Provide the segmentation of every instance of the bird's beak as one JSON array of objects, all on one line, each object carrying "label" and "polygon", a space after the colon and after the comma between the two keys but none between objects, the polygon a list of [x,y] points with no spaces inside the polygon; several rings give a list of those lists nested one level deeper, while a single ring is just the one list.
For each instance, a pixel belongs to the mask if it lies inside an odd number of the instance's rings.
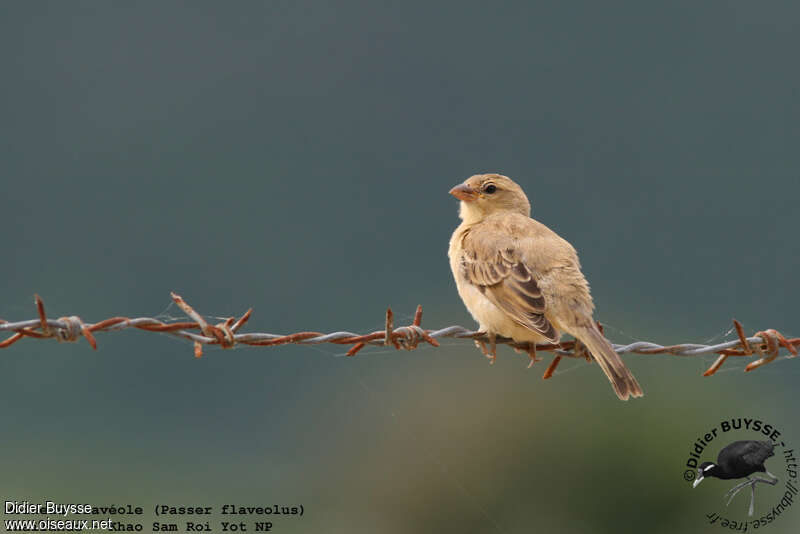
[{"label": "bird's beak", "polygon": [[699,473],[698,478],[696,478],[693,484],[693,488],[695,488],[702,482],[703,478],[704,477],[700,474]]},{"label": "bird's beak", "polygon": [[461,184],[452,188],[449,193],[455,197],[460,200],[469,202],[478,198],[478,192],[472,188],[465,184]]}]

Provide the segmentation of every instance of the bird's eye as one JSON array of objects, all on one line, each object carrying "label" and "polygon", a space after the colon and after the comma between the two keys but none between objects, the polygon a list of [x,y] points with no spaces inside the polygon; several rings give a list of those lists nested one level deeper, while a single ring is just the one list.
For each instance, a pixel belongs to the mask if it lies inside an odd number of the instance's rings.
[{"label": "bird's eye", "polygon": [[495,193],[497,189],[495,185],[493,184],[489,184],[484,187],[484,192],[488,193],[486,194],[491,194]]}]

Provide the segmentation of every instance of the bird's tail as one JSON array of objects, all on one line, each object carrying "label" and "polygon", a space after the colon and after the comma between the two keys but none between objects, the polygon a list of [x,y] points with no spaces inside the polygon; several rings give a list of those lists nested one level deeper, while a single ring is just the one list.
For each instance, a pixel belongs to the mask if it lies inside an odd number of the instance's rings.
[{"label": "bird's tail", "polygon": [[587,347],[608,378],[618,397],[622,400],[626,400],[630,397],[643,397],[642,389],[619,355],[615,352],[610,343],[599,331],[595,326],[588,326],[574,327],[568,330]]}]

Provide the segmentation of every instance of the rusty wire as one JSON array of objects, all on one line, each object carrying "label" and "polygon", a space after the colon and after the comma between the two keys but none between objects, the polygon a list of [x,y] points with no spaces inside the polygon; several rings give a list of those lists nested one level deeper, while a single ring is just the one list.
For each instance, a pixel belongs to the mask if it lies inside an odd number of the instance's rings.
[{"label": "rusty wire", "polygon": [[[163,322],[154,318],[113,317],[93,324],[84,323],[77,315],[48,320],[41,297],[35,296],[38,319],[10,322],[0,319],[0,332],[14,332],[11,336],[0,342],[0,348],[6,348],[25,337],[39,339],[54,338],[60,342],[73,342],[83,338],[96,350],[95,332],[112,332],[130,328],[163,333],[193,341],[195,357],[202,357],[202,345],[218,345],[224,348],[232,348],[237,345],[264,346],[277,346],[291,343],[303,345],[329,343],[352,346],[346,356],[354,356],[367,345],[393,346],[397,349],[414,350],[422,341],[438,348],[437,338],[471,338],[485,350],[485,343],[491,341],[484,333],[453,325],[436,331],[421,328],[422,307],[418,305],[412,324],[394,328],[392,309],[387,309],[384,330],[362,335],[344,331],[326,334],[318,332],[299,332],[287,335],[264,333],[236,333],[250,319],[252,308],[238,318],[231,317],[215,325],[208,322],[179,295],[172,293],[172,299],[191,320],[187,321]],[[733,323],[739,339],[713,345],[687,344],[664,346],[649,342],[640,341],[625,345],[612,344],[619,354],[630,353],[647,355],[660,354],[689,357],[710,354],[718,354],[716,361],[704,372],[703,376],[713,375],[729,357],[760,356],[745,367],[745,371],[751,371],[775,360],[783,347],[793,357],[797,356],[800,338],[787,339],[778,331],[771,329],[756,332],[752,337],[746,337],[741,324],[734,318]],[[539,360],[535,353],[545,351],[554,352],[554,358],[544,373],[543,378],[550,378],[563,357],[592,359],[582,343],[571,340],[558,343],[537,344],[519,343],[507,338],[497,337],[496,342],[530,354],[530,365]]]}]

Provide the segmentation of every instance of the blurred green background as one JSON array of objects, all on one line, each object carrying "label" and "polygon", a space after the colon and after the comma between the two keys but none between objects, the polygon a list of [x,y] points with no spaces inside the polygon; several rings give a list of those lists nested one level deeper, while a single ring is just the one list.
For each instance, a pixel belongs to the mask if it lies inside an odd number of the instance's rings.
[{"label": "blurred green background", "polygon": [[[800,6],[793,2],[583,2],[428,3],[328,2],[3,2],[0,6],[2,231],[0,316],[8,321],[34,318],[33,293],[41,294],[52,317],[77,314],[89,322],[116,315],[180,317],[168,294],[174,289],[206,316],[231,316],[255,307],[248,330],[275,333],[380,329],[387,305],[407,325],[417,303],[424,304],[423,326],[475,325],[456,295],[446,257],[447,240],[458,221],[449,188],[475,172],[498,171],[517,179],[531,198],[534,215],[577,247],[608,336],[614,341],[650,340],[662,343],[723,341],[734,316],[751,332],[770,327],[798,336],[797,199],[800,194]],[[723,509],[722,495],[730,485],[713,479],[694,491],[680,477],[692,441],[724,417],[768,419],[800,445],[796,398],[800,363],[785,360],[744,375],[744,362],[731,362],[713,379],[700,377],[713,358],[625,356],[647,394],[642,400],[620,403],[596,365],[567,361],[552,381],[539,380],[547,362],[525,371],[526,358],[504,347],[492,368],[470,343],[454,341],[408,353],[369,348],[351,360],[338,346],[210,349],[197,361],[188,342],[136,331],[98,335],[99,348],[27,339],[0,353],[3,498],[98,503],[246,504],[303,503],[305,517],[275,520],[277,532],[385,533],[494,532],[709,532],[702,514]],[[796,532],[800,510],[791,510],[768,528],[770,532]]]}]

